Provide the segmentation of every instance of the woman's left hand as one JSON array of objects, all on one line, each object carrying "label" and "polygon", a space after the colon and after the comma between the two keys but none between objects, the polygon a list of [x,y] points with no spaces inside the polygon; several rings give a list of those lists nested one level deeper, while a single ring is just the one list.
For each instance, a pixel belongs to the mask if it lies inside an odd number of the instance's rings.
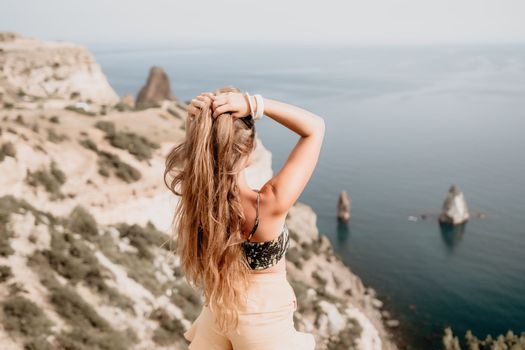
[{"label": "woman's left hand", "polygon": [[230,113],[235,118],[242,118],[250,115],[250,108],[245,94],[237,92],[230,92],[227,93],[216,95],[214,100],[212,104],[213,112],[212,118],[215,118],[224,113]]}]

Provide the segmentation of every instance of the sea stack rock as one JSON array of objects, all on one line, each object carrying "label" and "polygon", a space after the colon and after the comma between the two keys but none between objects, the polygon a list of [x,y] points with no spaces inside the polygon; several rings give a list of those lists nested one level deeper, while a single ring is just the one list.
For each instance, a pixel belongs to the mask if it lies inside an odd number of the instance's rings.
[{"label": "sea stack rock", "polygon": [[439,222],[443,224],[458,225],[465,223],[469,218],[469,213],[465,198],[463,194],[460,190],[456,185],[452,185],[443,204],[441,215],[439,217]]},{"label": "sea stack rock", "polygon": [[343,190],[340,194],[338,202],[338,219],[344,222],[348,222],[350,220],[351,216],[350,212],[351,208],[351,199],[345,190]]},{"label": "sea stack rock", "polygon": [[175,98],[171,92],[170,81],[168,76],[163,69],[157,66],[153,66],[150,70],[146,83],[140,90],[136,100],[136,105],[138,108],[152,106],[156,105],[165,100],[175,100]]}]

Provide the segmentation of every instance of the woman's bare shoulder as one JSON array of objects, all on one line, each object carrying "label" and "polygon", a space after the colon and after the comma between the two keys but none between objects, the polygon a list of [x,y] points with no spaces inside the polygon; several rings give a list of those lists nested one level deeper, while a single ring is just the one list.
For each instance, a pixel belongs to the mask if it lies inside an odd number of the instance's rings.
[{"label": "woman's bare shoulder", "polygon": [[259,222],[258,227],[254,236],[254,241],[268,241],[276,239],[281,233],[285,218],[286,218],[286,213],[282,213],[275,209],[276,202],[274,194],[271,188],[267,186],[263,186],[259,191],[260,195],[259,212]]}]

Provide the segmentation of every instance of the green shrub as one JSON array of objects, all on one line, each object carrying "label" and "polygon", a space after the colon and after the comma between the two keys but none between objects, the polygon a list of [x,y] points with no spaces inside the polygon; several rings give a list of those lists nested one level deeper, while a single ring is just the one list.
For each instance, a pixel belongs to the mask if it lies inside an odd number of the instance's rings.
[{"label": "green shrub", "polygon": [[111,153],[99,150],[96,144],[91,139],[85,139],[78,142],[83,146],[95,152],[99,155],[98,164],[99,168],[98,173],[105,177],[109,177],[113,173],[118,178],[127,183],[135,182],[141,179],[141,174],[139,170],[124,162],[116,155]]},{"label": "green shrub", "polygon": [[59,117],[57,116],[51,116],[49,119],[50,122],[55,124],[59,124],[60,122]]},{"label": "green shrub", "polygon": [[7,156],[15,158],[16,156],[16,150],[14,145],[10,142],[5,142],[0,149],[0,161],[1,161]]},{"label": "green shrub", "polygon": [[13,235],[12,231],[5,229],[0,236],[0,256],[6,257],[13,254],[14,252],[13,248],[11,246],[10,240],[13,236]]},{"label": "green shrub", "polygon": [[180,278],[184,277],[184,275],[180,266],[177,266],[173,267],[173,274],[176,278]]},{"label": "green shrub", "polygon": [[291,239],[297,242],[297,240],[298,242],[300,237],[299,236],[295,230],[289,229],[289,234]]},{"label": "green shrub", "polygon": [[300,250],[296,247],[291,247],[286,253],[286,259],[296,266],[296,267],[300,269],[303,267],[303,263],[301,259],[301,254]]},{"label": "green shrub", "polygon": [[79,142],[82,146],[95,152],[98,152],[98,148],[96,144],[90,139],[82,139],[84,140],[80,140]]},{"label": "green shrub", "polygon": [[15,119],[15,122],[20,125],[25,126],[26,124],[24,120],[22,115],[19,114]]},{"label": "green shrub", "polygon": [[0,283],[2,283],[6,281],[13,276],[10,266],[6,265],[0,265]]},{"label": "green shrub", "polygon": [[2,303],[2,307],[4,315],[3,319],[4,327],[8,332],[20,334],[27,337],[32,337],[50,333],[49,332],[52,324],[42,311],[40,307],[31,301],[21,296],[16,295],[10,297]]},{"label": "green shrub", "polygon": [[42,337],[40,338],[32,339],[24,344],[24,350],[54,350],[53,346],[47,342],[47,340]]},{"label": "green shrub", "polygon": [[117,224],[117,229],[119,230],[121,238],[126,237],[129,239],[131,245],[137,249],[139,257],[149,260],[152,260],[154,256],[150,250],[151,245],[159,247],[170,237],[164,233],[157,230],[150,222],[146,227],[142,227],[136,224],[130,225],[126,223]]},{"label": "green shrub", "polygon": [[116,129],[114,123],[109,121],[99,121],[95,123],[95,127],[103,131],[107,134],[111,135],[115,133]]},{"label": "green shrub", "polygon": [[61,234],[53,231],[50,249],[42,251],[43,256],[46,257],[49,264],[56,272],[68,279],[74,284],[84,280],[88,284],[93,283],[93,280],[102,278],[99,268],[98,262],[87,245],[80,240],[75,238],[72,234],[68,233]]},{"label": "green shrub", "polygon": [[0,256],[7,257],[15,252],[11,246],[10,240],[13,236],[13,233],[9,225],[10,214],[14,208],[10,205],[6,199],[6,197],[2,197],[0,209]]},{"label": "green shrub", "polygon": [[67,227],[72,231],[80,234],[86,238],[89,239],[99,234],[97,223],[95,219],[87,209],[80,205],[77,205],[71,212],[67,221]]},{"label": "green shrub", "polygon": [[54,306],[56,310],[63,318],[67,320],[76,327],[85,328],[93,328],[103,332],[111,331],[112,329],[108,322],[104,319],[86,302],[71,288],[64,286],[60,286],[58,283],[50,289],[51,295],[50,301]]},{"label": "green shrub", "polygon": [[315,239],[312,243],[312,247],[313,253],[314,251],[316,255],[318,255],[322,253],[321,247],[322,249],[322,239],[321,235],[319,235],[316,240]]},{"label": "green shrub", "polygon": [[117,177],[127,183],[135,182],[141,179],[141,175],[140,171],[128,164],[122,161],[117,155],[108,152],[102,151],[98,151],[99,157],[98,163],[99,167],[99,174],[103,176],[108,177],[112,172]]},{"label": "green shrub", "polygon": [[18,213],[22,214],[29,211],[34,215],[37,224],[41,224],[43,223],[50,224],[54,224],[58,221],[54,216],[48,213],[38,210],[23,199],[16,198],[11,195],[7,195],[0,197],[0,228],[5,228],[5,226],[9,221],[9,217],[11,213]]},{"label": "green shrub", "polygon": [[32,266],[42,265],[51,268],[61,275],[69,280],[71,284],[75,285],[79,282],[83,282],[95,292],[102,296],[111,304],[128,311],[134,312],[132,301],[127,297],[121,294],[113,288],[107,285],[103,276],[107,271],[98,261],[93,252],[83,240],[75,238],[74,234],[68,233],[59,233],[52,230],[51,248],[48,250],[37,252],[31,256],[31,262]]},{"label": "green shrub", "polygon": [[344,301],[342,299],[328,292],[327,293],[326,284],[325,286],[324,284],[319,286],[316,290],[317,294],[320,298],[334,304],[341,303]]},{"label": "green shrub", "polygon": [[170,114],[176,118],[179,119],[183,119],[180,113],[177,111],[171,108],[168,108],[167,110],[169,114]]},{"label": "green shrub", "polygon": [[183,280],[175,286],[171,288],[173,292],[171,296],[171,301],[176,305],[181,308],[185,317],[190,320],[195,320],[199,314],[201,310],[202,306],[202,302],[199,293],[189,285],[186,281]]},{"label": "green shrub", "polygon": [[314,270],[311,275],[314,280],[318,283],[322,285],[326,285],[327,281],[324,277],[322,277],[318,271]]},{"label": "green shrub", "polygon": [[45,269],[38,265],[39,273],[42,284],[48,289],[50,297],[50,301],[57,313],[65,319],[72,328],[70,331],[60,334],[57,339],[64,349],[77,349],[86,350],[90,349],[107,350],[123,350],[131,348],[132,343],[137,339],[136,335],[132,335],[129,331],[123,332],[117,331],[86,302],[80,297],[74,289],[67,285],[63,286],[57,281],[49,270]]},{"label": "green shrub", "polygon": [[306,302],[307,292],[310,286],[300,280],[290,280],[290,285],[292,286],[297,302],[297,313],[303,314],[313,310],[313,304],[310,302]]},{"label": "green shrub", "polygon": [[357,342],[356,342],[360,337],[362,330],[362,328],[359,323],[354,319],[350,319],[350,321],[343,330],[338,333],[336,338],[331,340],[328,344],[327,349],[330,350],[340,350],[359,349]]},{"label": "green shrub", "polygon": [[50,169],[51,175],[59,182],[57,183],[64,184],[66,181],[66,176],[64,172],[60,169],[58,168],[57,163],[53,160],[52,162],[51,160]]},{"label": "green shrub", "polygon": [[40,185],[44,187],[47,192],[51,195],[50,200],[63,199],[64,195],[60,192],[61,186],[66,182],[66,177],[64,173],[59,169],[53,160],[49,170],[42,168],[33,172],[27,171],[26,179],[26,183],[31,186],[36,187]]},{"label": "green shrub", "polygon": [[54,129],[50,128],[47,129],[48,135],[48,141],[55,143],[59,143],[63,141],[67,140],[70,138],[68,136],[64,134],[60,134],[56,133]]},{"label": "green shrub", "polygon": [[96,244],[105,256],[115,263],[124,266],[129,277],[133,279],[157,296],[164,295],[165,291],[165,287],[161,285],[155,276],[157,270],[152,261],[142,258],[136,253],[127,251],[123,252],[115,245],[114,240],[107,232],[104,235],[97,238]]},{"label": "green shrub", "polygon": [[68,110],[84,115],[89,116],[95,116],[97,115],[95,112],[89,111],[84,110],[86,109],[81,108],[71,105],[67,106],[66,105],[65,109]]},{"label": "green shrub", "polygon": [[160,146],[156,143],[150,141],[144,137],[131,132],[117,131],[113,122],[106,121],[98,121],[94,126],[106,133],[105,137],[110,143],[114,147],[121,149],[126,150],[133,155],[139,160],[143,160],[150,159],[152,156],[153,149],[158,149]]},{"label": "green shrub", "polygon": [[89,350],[93,349],[100,350],[126,350],[131,348],[130,345],[134,342],[133,340],[137,337],[129,337],[128,333],[124,334],[123,333],[114,331],[110,332],[101,332],[96,329],[88,328],[74,327],[71,331],[60,334],[57,338],[63,349],[80,350]]},{"label": "green shrub", "polygon": [[305,242],[302,242],[301,245],[301,250],[302,256],[304,260],[310,260],[313,254],[313,245],[309,244]]},{"label": "green shrub", "polygon": [[106,248],[103,253],[116,263],[125,266],[128,276],[143,286],[156,296],[160,296],[164,294],[165,290],[156,278],[154,273],[158,270],[151,261],[139,258],[136,254],[129,252],[124,252],[122,253],[115,250],[109,251]]},{"label": "green shrub", "polygon": [[305,300],[307,296],[307,292],[310,287],[307,284],[300,280],[291,280],[290,283],[293,289],[296,296],[297,300]]},{"label": "green shrub", "polygon": [[172,344],[177,341],[182,339],[183,334],[185,330],[182,324],[179,319],[170,317],[165,310],[159,308],[155,310],[152,314],[150,318],[158,321],[160,326],[155,331],[152,339],[161,346],[166,346]]},{"label": "green shrub", "polygon": [[160,147],[158,144],[151,142],[146,138],[131,132],[118,132],[108,138],[111,144],[111,145],[118,148],[127,150],[131,154],[135,156],[139,160],[144,160],[152,158],[152,150]]}]

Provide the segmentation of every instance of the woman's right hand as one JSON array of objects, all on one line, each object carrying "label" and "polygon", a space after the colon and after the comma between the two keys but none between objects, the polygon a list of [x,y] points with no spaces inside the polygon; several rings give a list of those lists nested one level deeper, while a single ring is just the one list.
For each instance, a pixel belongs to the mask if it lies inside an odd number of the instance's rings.
[{"label": "woman's right hand", "polygon": [[230,92],[216,95],[212,104],[213,112],[212,117],[215,118],[219,116],[224,113],[230,113],[235,118],[242,118],[247,116],[251,113],[249,104],[246,96],[244,93],[236,92]]}]

